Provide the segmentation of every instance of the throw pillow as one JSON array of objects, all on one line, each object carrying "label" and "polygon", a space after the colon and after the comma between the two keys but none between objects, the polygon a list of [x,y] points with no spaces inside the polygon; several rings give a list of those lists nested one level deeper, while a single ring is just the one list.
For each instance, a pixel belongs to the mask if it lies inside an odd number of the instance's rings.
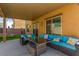
[{"label": "throw pillow", "polygon": [[44,39],[48,39],[48,35],[46,33],[44,36]]},{"label": "throw pillow", "polygon": [[31,37],[31,35],[26,36],[29,37]]},{"label": "throw pillow", "polygon": [[68,41],[67,42],[68,44],[75,45],[76,44],[78,40],[77,40],[74,38],[70,37]]},{"label": "throw pillow", "polygon": [[59,42],[61,40],[59,38],[55,38],[51,41],[54,41]]}]

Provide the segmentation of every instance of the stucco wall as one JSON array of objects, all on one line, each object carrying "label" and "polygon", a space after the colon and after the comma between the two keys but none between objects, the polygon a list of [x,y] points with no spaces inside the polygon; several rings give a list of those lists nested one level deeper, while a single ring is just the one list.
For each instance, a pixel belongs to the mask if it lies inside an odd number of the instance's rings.
[{"label": "stucco wall", "polygon": [[46,20],[45,19],[47,18],[61,13],[62,15],[62,33],[63,35],[74,36],[79,37],[79,5],[77,4],[69,4],[67,5],[66,5],[49,13],[42,16],[38,18],[34,21],[32,22],[38,22],[39,30],[39,34],[44,33],[45,33],[45,28],[46,30],[45,26],[45,22]]},{"label": "stucco wall", "polygon": [[25,20],[19,19],[14,19],[14,28],[21,29],[21,28],[25,28]]},{"label": "stucco wall", "polygon": [[[17,29],[25,29],[26,33],[32,33],[32,21],[19,19],[14,19],[14,28]],[[26,27],[27,29],[26,25],[30,25],[29,32],[26,31]]]}]

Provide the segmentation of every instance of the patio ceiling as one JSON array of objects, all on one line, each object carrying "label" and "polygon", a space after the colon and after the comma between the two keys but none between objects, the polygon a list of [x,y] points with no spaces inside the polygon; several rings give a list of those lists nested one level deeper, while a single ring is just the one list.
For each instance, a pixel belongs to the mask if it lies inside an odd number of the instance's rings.
[{"label": "patio ceiling", "polygon": [[20,4],[22,3],[16,4],[18,3],[14,4],[16,3],[12,3],[8,4],[10,3],[7,4],[3,3],[5,4],[0,4],[0,8],[1,7],[3,12],[6,17],[10,17],[18,19],[23,19],[30,20],[28,19],[32,20],[35,19],[40,16],[44,14],[54,10],[66,4],[63,3],[39,3],[41,4],[37,3],[28,3],[22,4],[24,3]]}]

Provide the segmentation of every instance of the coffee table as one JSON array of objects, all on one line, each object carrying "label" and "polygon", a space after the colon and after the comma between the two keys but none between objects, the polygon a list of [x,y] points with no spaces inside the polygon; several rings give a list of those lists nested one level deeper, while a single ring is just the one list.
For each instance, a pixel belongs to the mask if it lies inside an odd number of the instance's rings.
[{"label": "coffee table", "polygon": [[47,47],[46,44],[49,43],[45,41],[47,40],[41,39],[39,38],[38,42],[36,42],[30,39],[28,44],[27,47],[29,53],[33,56],[37,56],[47,51]]}]

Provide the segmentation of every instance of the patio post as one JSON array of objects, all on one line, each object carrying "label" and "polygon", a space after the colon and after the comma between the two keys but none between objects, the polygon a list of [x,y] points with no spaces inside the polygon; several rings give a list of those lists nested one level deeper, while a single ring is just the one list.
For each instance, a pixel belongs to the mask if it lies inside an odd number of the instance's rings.
[{"label": "patio post", "polygon": [[3,21],[3,42],[6,42],[6,18],[4,16]]},{"label": "patio post", "polygon": [[27,20],[25,20],[25,34],[27,34]]}]

